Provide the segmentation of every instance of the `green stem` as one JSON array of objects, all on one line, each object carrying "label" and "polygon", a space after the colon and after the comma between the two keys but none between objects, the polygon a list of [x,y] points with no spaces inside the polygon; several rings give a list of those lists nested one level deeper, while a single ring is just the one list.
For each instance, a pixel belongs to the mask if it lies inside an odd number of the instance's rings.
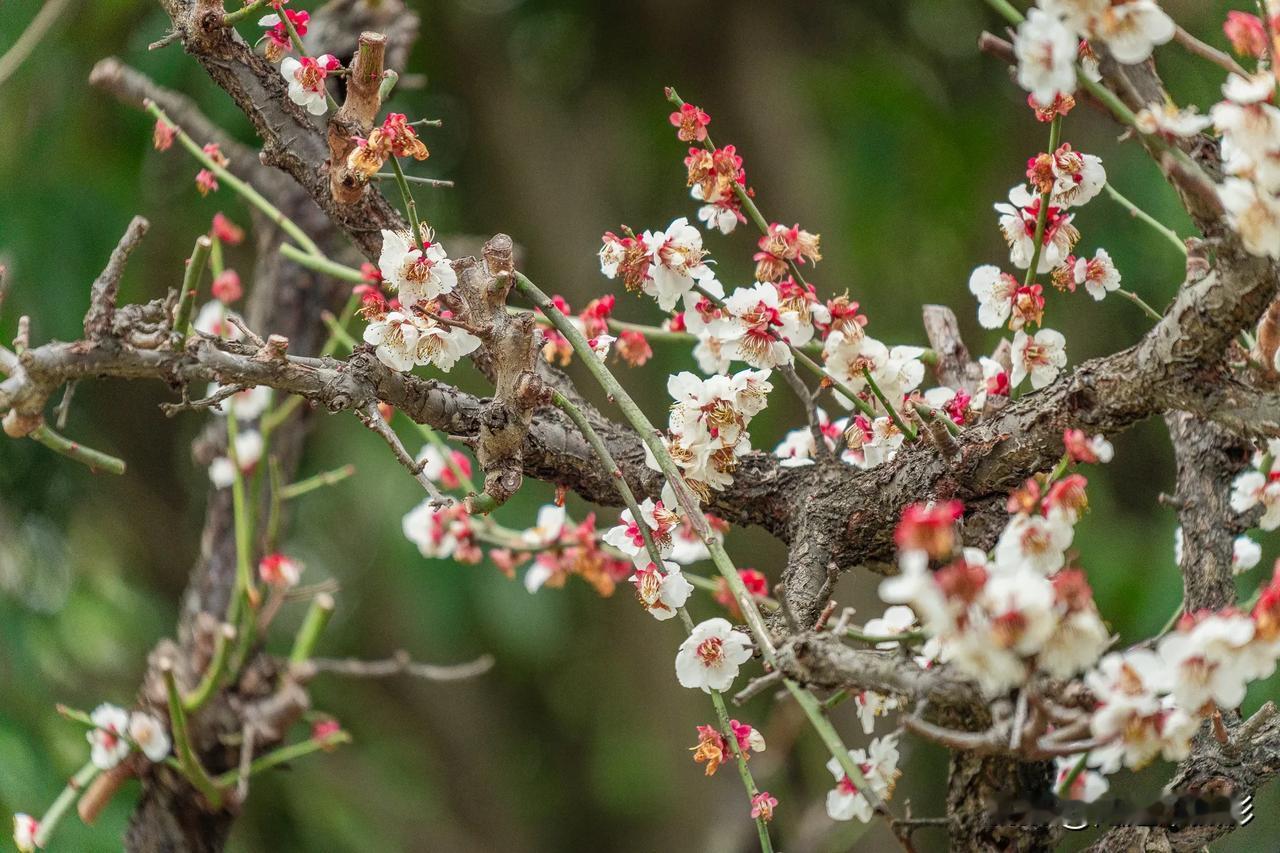
[{"label": "green stem", "polygon": [[[320,352],[320,358],[332,356],[340,342],[339,333],[354,344],[354,340],[344,332],[360,304],[360,296],[353,292],[344,307],[340,316],[330,327],[330,334]],[[303,398],[296,396],[290,396],[264,415],[260,423],[260,430],[265,440],[302,404]]]},{"label": "green stem", "polygon": [[353,350],[359,343],[344,327],[336,317],[326,311],[322,316],[322,320],[328,329],[332,338],[349,349]]},{"label": "green stem", "polygon": [[279,252],[283,255],[299,265],[331,276],[338,279],[355,283],[363,283],[365,279],[359,270],[329,259],[321,255],[307,253],[290,244],[282,243],[279,247]]},{"label": "green stem", "polygon": [[1115,189],[1110,183],[1106,183],[1103,187],[1113,200],[1129,211],[1132,216],[1146,223],[1167,239],[1171,243],[1185,256],[1188,250],[1184,241],[1170,228],[1166,226]]},{"label": "green stem", "polygon": [[[1046,190],[1040,194],[1040,203],[1037,216],[1032,255],[1024,279],[1024,287],[1029,287],[1035,278],[1043,246],[1043,240],[1046,228],[1048,211],[1051,194],[1051,190]],[[1050,133],[1048,154],[1052,157],[1058,148],[1059,142],[1062,116],[1056,114],[1050,126]]]},{"label": "green stem", "polygon": [[[660,433],[605,365],[593,353],[584,336],[559,310],[547,295],[518,271],[515,275],[515,288],[537,306],[578,353],[580,360],[619,408],[658,462],[660,468],[675,492],[695,531],[710,553],[713,561],[728,585],[765,661],[776,669],[777,657],[770,635],[758,608],[719,540],[712,534],[700,507],[662,441]],[[871,790],[859,768],[849,758],[847,749],[823,714],[815,697],[788,678],[785,683],[841,766],[878,810],[882,807],[875,792]]]},{"label": "green stem", "polygon": [[126,464],[124,460],[86,446],[64,437],[46,424],[42,423],[29,433],[28,437],[52,450],[87,466],[94,472],[102,471],[122,476],[126,470]]},{"label": "green stem", "polygon": [[209,263],[212,277],[216,279],[224,270],[224,264],[222,242],[217,236],[212,234],[207,236],[211,244],[211,249]]},{"label": "green stem", "polygon": [[909,442],[914,441],[916,437],[915,431],[904,422],[892,404],[878,386],[868,368],[863,367],[863,375],[865,380],[876,398],[887,411],[891,420]]},{"label": "green stem", "polygon": [[[351,743],[350,733],[340,730],[317,739],[313,738],[278,749],[255,760],[249,766],[249,776],[257,774],[280,765],[289,763],[318,751],[324,751],[341,744]],[[217,777],[217,783],[224,787],[231,787],[240,779],[238,770],[232,770]]]},{"label": "green stem", "polygon": [[887,809],[877,793],[873,789],[857,764],[852,760],[845,745],[824,712],[821,703],[808,691],[790,679],[784,679],[784,685],[800,705],[830,752],[850,779],[871,805],[876,812],[888,814]]},{"label": "green stem", "polygon": [[1056,791],[1056,796],[1061,799],[1066,797],[1075,781],[1085,769],[1089,753],[1085,752],[1080,756]]},{"label": "green stem", "polygon": [[421,229],[417,214],[415,203],[405,175],[397,157],[393,155],[390,159],[393,168],[394,176],[401,193],[406,212],[412,231],[415,249],[421,250],[423,245]]},{"label": "green stem", "polygon": [[44,848],[57,825],[70,807],[76,800],[82,791],[97,774],[99,769],[90,761],[74,775],[39,821],[37,831],[33,840],[37,848]]},{"label": "green stem", "polygon": [[[748,217],[764,236],[769,234],[769,222],[760,211],[753,197],[745,186],[734,182],[733,186],[735,193]],[[685,103],[673,87],[667,87],[667,100],[678,108],[682,108]],[[808,285],[797,261],[790,261],[789,265],[796,280],[803,286]],[[716,148],[709,133],[702,142],[705,149],[715,152]]]},{"label": "green stem", "polygon": [[284,486],[280,491],[281,499],[286,501],[291,500],[319,489],[337,484],[354,475],[356,471],[354,464],[348,464],[336,469],[319,473],[303,480]]},{"label": "green stem", "polygon": [[[301,39],[285,10],[281,7],[279,16],[294,47],[302,58],[309,56]],[[335,112],[339,109],[339,105],[326,86],[324,88],[326,100],[330,109]]]},{"label": "green stem", "polygon": [[227,14],[224,19],[224,25],[229,26],[233,26],[248,17],[263,9],[268,4],[268,0],[255,0],[240,9]]},{"label": "green stem", "polygon": [[871,635],[857,629],[846,629],[846,636],[863,643],[874,644],[885,642],[893,642],[905,644],[927,639],[927,635],[922,631],[909,631],[892,635]]},{"label": "green stem", "polygon": [[291,664],[301,664],[311,658],[319,639],[333,612],[335,605],[333,597],[326,593],[321,593],[314,598],[295,641],[289,660]]},{"label": "green stem", "polygon": [[173,122],[155,102],[147,100],[144,107],[152,116],[173,128],[179,141],[197,161],[253,206],[257,208],[276,224],[306,251],[314,255],[323,256],[319,248],[298,225],[286,216],[251,186],[214,161],[182,128]]},{"label": "green stem", "polygon": [[178,302],[174,311],[173,330],[181,340],[187,335],[191,317],[205,266],[211,255],[213,242],[209,236],[202,235],[196,239],[191,255],[186,264]]},{"label": "green stem", "polygon": [[233,622],[238,611],[236,603],[243,601],[246,605],[255,593],[251,567],[252,531],[244,480],[236,448],[239,427],[237,419],[232,412],[226,419],[227,429],[227,452],[233,468],[232,494],[236,553],[236,587],[232,613],[228,621]]},{"label": "green stem", "polygon": [[[439,188],[451,188],[455,186],[455,182],[451,180],[435,179],[407,174],[403,176],[405,181],[412,183],[416,183]],[[397,177],[394,173],[377,172],[374,177],[380,179],[393,179]]]},{"label": "green stem", "polygon": [[1044,486],[1045,491],[1056,482],[1064,476],[1069,469],[1071,464],[1071,458],[1069,453],[1063,455],[1049,474]]},{"label": "green stem", "polygon": [[655,567],[660,569],[664,566],[662,556],[653,539],[649,528],[633,492],[604,442],[579,408],[560,393],[553,391],[552,400],[553,404],[567,415],[579,429],[592,448],[606,472],[616,481],[619,494],[642,535],[650,560]]},{"label": "green stem", "polygon": [[182,703],[186,713],[194,713],[201,709],[213,695],[226,672],[231,648],[236,635],[233,626],[223,624],[218,632],[213,655],[197,687],[183,698]]},{"label": "green stem", "polygon": [[[749,802],[754,800],[760,792],[747,763],[747,757],[743,752],[733,730],[722,694],[718,691],[711,691],[711,698],[717,714],[722,735],[728,742],[735,757],[739,775],[747,792]],[[763,816],[755,818],[756,826],[762,853],[772,853],[773,849],[767,822]]]},{"label": "green stem", "polygon": [[1157,322],[1162,321],[1162,315],[1152,307],[1134,292],[1122,288],[1115,291],[1121,296],[1138,306],[1149,318]]},{"label": "green stem", "polygon": [[267,525],[264,550],[269,553],[276,549],[282,510],[283,499],[281,493],[284,487],[282,472],[278,457],[271,453],[268,457],[268,485],[270,497],[269,501]]},{"label": "green stem", "polygon": [[205,798],[212,809],[216,811],[222,807],[223,793],[219,786],[211,779],[196,755],[189,738],[186,714],[173,671],[172,665],[161,667],[167,690],[172,737],[175,749],[183,774],[188,780]]}]

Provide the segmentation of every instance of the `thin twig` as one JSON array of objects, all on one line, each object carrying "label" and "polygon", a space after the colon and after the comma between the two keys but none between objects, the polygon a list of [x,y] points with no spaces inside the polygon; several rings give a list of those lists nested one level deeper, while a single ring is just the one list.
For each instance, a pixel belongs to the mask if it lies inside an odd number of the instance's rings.
[{"label": "thin twig", "polygon": [[423,680],[443,682],[470,679],[486,673],[493,667],[495,660],[492,655],[484,654],[472,661],[453,665],[444,665],[415,662],[405,650],[398,650],[385,660],[337,659],[313,658],[309,662],[316,672],[356,678],[381,678],[405,675]]},{"label": "thin twig", "polygon": [[378,435],[388,444],[399,463],[406,468],[431,496],[438,501],[445,501],[446,497],[440,491],[432,480],[423,473],[423,465],[415,461],[413,457],[407,450],[393,429],[382,418],[375,405],[371,404],[366,410],[356,410],[356,415],[365,426]]},{"label": "thin twig", "polygon": [[29,56],[57,19],[69,5],[70,0],[48,0],[5,54],[0,57],[0,86],[3,86],[6,81]]},{"label": "thin twig", "polygon": [[1178,25],[1175,30],[1174,40],[1189,52],[1215,64],[1230,73],[1234,73],[1246,78],[1251,75],[1229,55],[1200,40]]}]

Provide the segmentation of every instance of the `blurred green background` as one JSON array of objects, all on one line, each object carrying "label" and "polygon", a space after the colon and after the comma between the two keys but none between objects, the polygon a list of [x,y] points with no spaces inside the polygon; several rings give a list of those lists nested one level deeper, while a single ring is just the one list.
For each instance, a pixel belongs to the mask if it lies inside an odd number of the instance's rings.
[{"label": "blurred green background", "polygon": [[[711,113],[716,141],[737,144],[766,216],[821,232],[825,258],[812,278],[827,296],[848,289],[871,318],[870,333],[891,343],[923,343],[918,305],[929,300],[954,306],[973,350],[989,351],[998,337],[979,328],[966,281],[973,266],[1007,259],[992,211],[1045,140],[999,62],[976,53],[978,32],[1001,25],[982,3],[939,0],[792,3],[644,0],[621,4],[504,0],[414,2],[423,30],[408,71],[426,75],[426,88],[398,91],[391,108],[446,123],[424,133],[433,157],[418,172],[457,181],[457,189],[417,192],[423,216],[444,233],[510,233],[526,248],[529,275],[576,306],[609,289],[594,260],[600,233],[624,222],[642,230],[694,214],[661,86],[669,84]],[[357,744],[260,779],[231,844],[234,850],[749,850],[754,842],[742,791],[731,769],[707,780],[689,757],[696,726],[712,716],[704,695],[677,687],[671,665],[680,630],[645,616],[625,589],[603,601],[581,582],[531,595],[492,568],[423,560],[400,533],[400,518],[420,497],[416,487],[354,418],[330,418],[319,425],[304,461],[304,473],[355,462],[355,478],[303,499],[286,548],[308,563],[308,580],[335,577],[343,587],[323,653],[377,657],[399,647],[435,663],[494,653],[494,671],[467,684],[316,681],[314,699],[351,729]],[[175,624],[179,595],[196,554],[207,481],[188,450],[201,417],[163,418],[158,385],[86,383],[77,394],[67,433],[129,460],[126,477],[97,476],[31,442],[0,441],[0,812],[41,812],[86,754],[82,731],[54,715],[53,704],[131,703],[148,648]],[[0,92],[0,243],[14,282],[0,330],[10,340],[19,313],[32,314],[35,341],[77,336],[90,284],[132,214],[147,215],[154,227],[130,264],[123,297],[146,300],[177,284],[189,245],[218,209],[247,224],[242,204],[225,191],[203,199],[193,191],[194,164],[180,152],[154,153],[147,119],[84,84],[92,64],[111,53],[197,99],[209,114],[248,141],[247,123],[179,47],[147,52],[168,21],[154,2],[80,2]],[[1117,461],[1092,475],[1091,508],[1075,543],[1108,620],[1126,643],[1158,630],[1179,602],[1180,582],[1172,556],[1173,515],[1155,497],[1172,489],[1172,457],[1162,424],[1154,421],[1116,438]],[[821,746],[790,708],[761,699],[736,714],[764,730],[771,749],[751,762],[759,783],[781,799],[774,834],[786,851],[884,850],[883,829],[832,825],[821,808],[830,779]],[[1082,254],[1105,245],[1131,288],[1161,308],[1181,281],[1180,259],[1165,242],[1102,197],[1078,213]],[[1113,184],[1184,235],[1190,227],[1154,166],[1110,122],[1082,106],[1065,123],[1064,140],[1103,157]],[[1066,333],[1072,364],[1132,343],[1149,322],[1127,301],[1050,293],[1046,323]],[[909,740],[896,803],[911,799],[915,815],[939,815],[946,768],[940,750]],[[1223,74],[1168,46],[1156,53],[1178,100],[1208,107]],[[66,820],[54,850],[117,850],[135,788],[127,788],[92,830]],[[663,376],[691,364],[687,352],[667,346],[649,365],[623,374],[655,416],[664,411]],[[748,281],[755,238],[748,230],[706,238],[726,284]],[[1214,849],[1245,851],[1272,847],[1280,800],[1273,785],[1257,801],[1258,821]],[[732,532],[729,551],[777,580],[785,552],[757,530]],[[1226,2],[1166,2],[1186,28],[1221,46]],[[755,445],[768,448],[800,419],[784,391],[751,426]],[[10,44],[38,9],[34,0],[0,0],[0,49]],[[532,481],[500,518],[523,527],[552,489]],[[875,616],[874,581],[862,574],[846,577],[836,597]],[[1112,782],[1127,793],[1154,794],[1169,772],[1164,764]],[[619,318],[653,321],[652,303],[619,294]],[[846,708],[837,720],[851,746],[867,740]],[[704,596],[693,603],[695,619],[718,612]],[[1252,691],[1249,710],[1275,689],[1274,681]],[[246,274],[251,260],[236,249],[228,261]],[[920,834],[921,850],[942,849],[940,837]],[[1240,581],[1247,595],[1265,568]],[[590,510],[571,497],[575,520]]]}]

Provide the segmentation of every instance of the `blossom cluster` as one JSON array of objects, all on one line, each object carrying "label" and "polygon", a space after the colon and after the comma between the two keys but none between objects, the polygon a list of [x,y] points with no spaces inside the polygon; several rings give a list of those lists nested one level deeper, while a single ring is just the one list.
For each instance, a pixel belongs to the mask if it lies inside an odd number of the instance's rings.
[{"label": "blossom cluster", "polygon": [[[136,750],[149,762],[161,762],[170,754],[171,743],[165,722],[151,714],[143,711],[129,712],[123,708],[104,702],[88,716],[92,727],[85,735],[90,747],[90,762],[100,771],[112,770]],[[26,813],[16,813],[13,818],[13,838],[16,848],[23,853],[29,853],[44,846],[49,828],[43,829],[40,821]]]},{"label": "blossom cluster", "polygon": [[1155,46],[1169,42],[1175,35],[1176,25],[1154,0],[1039,0],[1018,28],[1014,45],[1018,65],[1017,82],[1027,91],[1034,106],[1048,108],[1060,99],[1070,97],[1076,90],[1078,72],[1096,78],[1096,64],[1090,42],[1103,44],[1117,62],[1134,65],[1147,59]]},{"label": "blossom cluster", "polygon": [[373,346],[378,359],[393,370],[406,371],[417,365],[431,365],[448,372],[459,359],[476,350],[482,341],[440,304],[440,299],[452,293],[457,283],[457,277],[443,246],[428,232],[420,246],[414,245],[409,234],[383,229],[383,243],[378,264],[381,281],[397,293],[396,299],[388,300],[377,290],[367,292],[361,311],[368,323],[363,335],[364,341]]},{"label": "blossom cluster", "polygon": [[[1097,612],[1088,583],[1082,571],[1066,566],[1066,552],[1073,538],[1075,524],[1086,505],[1084,477],[1075,473],[1052,482],[1031,479],[1009,498],[1010,517],[991,555],[970,547],[955,553],[953,527],[961,507],[956,503],[907,510],[898,531],[901,574],[883,582],[879,593],[884,601],[913,608],[928,636],[936,640],[934,656],[975,681],[991,696],[1023,684],[1037,670],[1056,678],[1069,678],[1093,663],[1108,645],[1109,635]],[[929,569],[931,559],[944,563],[935,572]]]},{"label": "blossom cluster", "polygon": [[1231,508],[1238,514],[1250,513],[1260,509],[1261,513],[1256,523],[1263,531],[1273,531],[1280,527],[1280,455],[1280,440],[1272,439],[1267,442],[1266,451],[1255,451],[1251,466],[1234,478],[1230,499]]}]

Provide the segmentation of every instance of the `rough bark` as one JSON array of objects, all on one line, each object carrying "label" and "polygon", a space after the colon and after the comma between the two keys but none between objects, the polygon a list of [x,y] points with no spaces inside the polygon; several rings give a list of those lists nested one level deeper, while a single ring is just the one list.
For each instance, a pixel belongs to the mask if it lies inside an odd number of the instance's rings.
[{"label": "rough bark", "polygon": [[[948,445],[919,443],[882,466],[860,472],[826,459],[806,468],[782,468],[766,453],[745,456],[732,487],[714,495],[709,508],[734,524],[759,524],[791,546],[784,576],[786,607],[801,630],[779,644],[780,668],[806,685],[879,690],[930,702],[934,716],[968,732],[982,729],[991,716],[971,687],[941,668],[923,673],[894,654],[856,651],[811,629],[825,605],[835,574],[858,565],[892,573],[892,529],[907,504],[958,497],[967,503],[963,534],[968,544],[990,546],[1004,519],[1003,498],[1011,488],[1057,462],[1068,427],[1110,435],[1150,416],[1167,413],[1178,462],[1180,515],[1188,541],[1182,567],[1187,608],[1222,606],[1233,599],[1229,556],[1235,523],[1226,503],[1228,484],[1257,436],[1280,436],[1280,394],[1227,363],[1234,336],[1255,323],[1276,297],[1280,279],[1276,262],[1250,255],[1224,223],[1206,178],[1220,177],[1216,143],[1204,136],[1183,145],[1201,173],[1152,146],[1152,152],[1203,234],[1175,300],[1154,328],[1130,349],[1083,363],[1041,391],[1020,397],[964,431]],[[486,346],[474,360],[496,385],[495,399],[481,399],[445,384],[389,371],[362,347],[345,360],[312,359],[324,291],[322,279],[293,267],[274,253],[280,236],[259,222],[263,241],[252,326],[289,337],[291,356],[268,360],[252,345],[195,339],[179,352],[122,334],[109,315],[90,313],[83,342],[46,344],[14,357],[0,349],[8,379],[0,383],[0,406],[20,422],[36,418],[61,384],[90,376],[157,379],[181,389],[211,381],[269,386],[339,413],[386,402],[417,420],[473,443],[504,496],[518,487],[520,472],[571,488],[593,502],[617,505],[616,484],[600,467],[579,431],[560,413],[524,398],[520,384],[535,379],[580,402],[567,378],[543,364],[529,365],[532,329],[501,306],[500,320],[518,328],[503,347]],[[379,229],[403,227],[399,216],[374,187],[350,187],[328,162],[336,140],[287,98],[281,75],[223,23],[222,6],[212,0],[162,0],[185,47],[247,115],[263,142],[261,163],[278,168],[295,183],[282,181],[241,148],[233,159],[324,247],[344,233],[371,259],[379,253]],[[1014,833],[986,825],[986,799],[1018,791],[1047,789],[1048,764],[963,749],[953,757],[948,802],[953,841],[959,849],[1048,850],[1051,832]],[[1251,790],[1280,769],[1280,725],[1269,715],[1247,724],[1228,719],[1228,743],[1203,735],[1172,783],[1179,791],[1225,785],[1233,792]],[[147,780],[130,838],[132,850],[217,849],[225,838],[230,812],[209,816],[189,792],[159,774]],[[200,615],[224,612],[234,574],[227,495],[214,494],[179,634],[188,657],[198,652]],[[583,402],[582,407],[639,495],[657,496],[661,477],[646,467],[640,439]],[[128,101],[151,96],[198,138],[220,139],[221,134],[175,93],[150,93],[134,73],[108,60],[94,74]],[[924,327],[939,354],[938,375],[947,384],[971,386],[980,379],[947,311],[929,307]],[[1120,67],[1103,57],[1106,84],[1133,109],[1165,99],[1153,63]],[[1208,839],[1203,832],[1115,830],[1095,849],[1193,849]],[[215,743],[220,711],[202,733],[214,765],[226,764]],[[488,259],[457,261],[459,274],[484,268],[489,287],[498,280]],[[302,427],[276,437],[289,460],[296,454]],[[364,26],[357,2],[330,4]],[[109,280],[92,304],[115,305]],[[340,119],[364,127],[370,121],[367,109]],[[155,317],[163,305],[136,308],[130,317]]]}]

